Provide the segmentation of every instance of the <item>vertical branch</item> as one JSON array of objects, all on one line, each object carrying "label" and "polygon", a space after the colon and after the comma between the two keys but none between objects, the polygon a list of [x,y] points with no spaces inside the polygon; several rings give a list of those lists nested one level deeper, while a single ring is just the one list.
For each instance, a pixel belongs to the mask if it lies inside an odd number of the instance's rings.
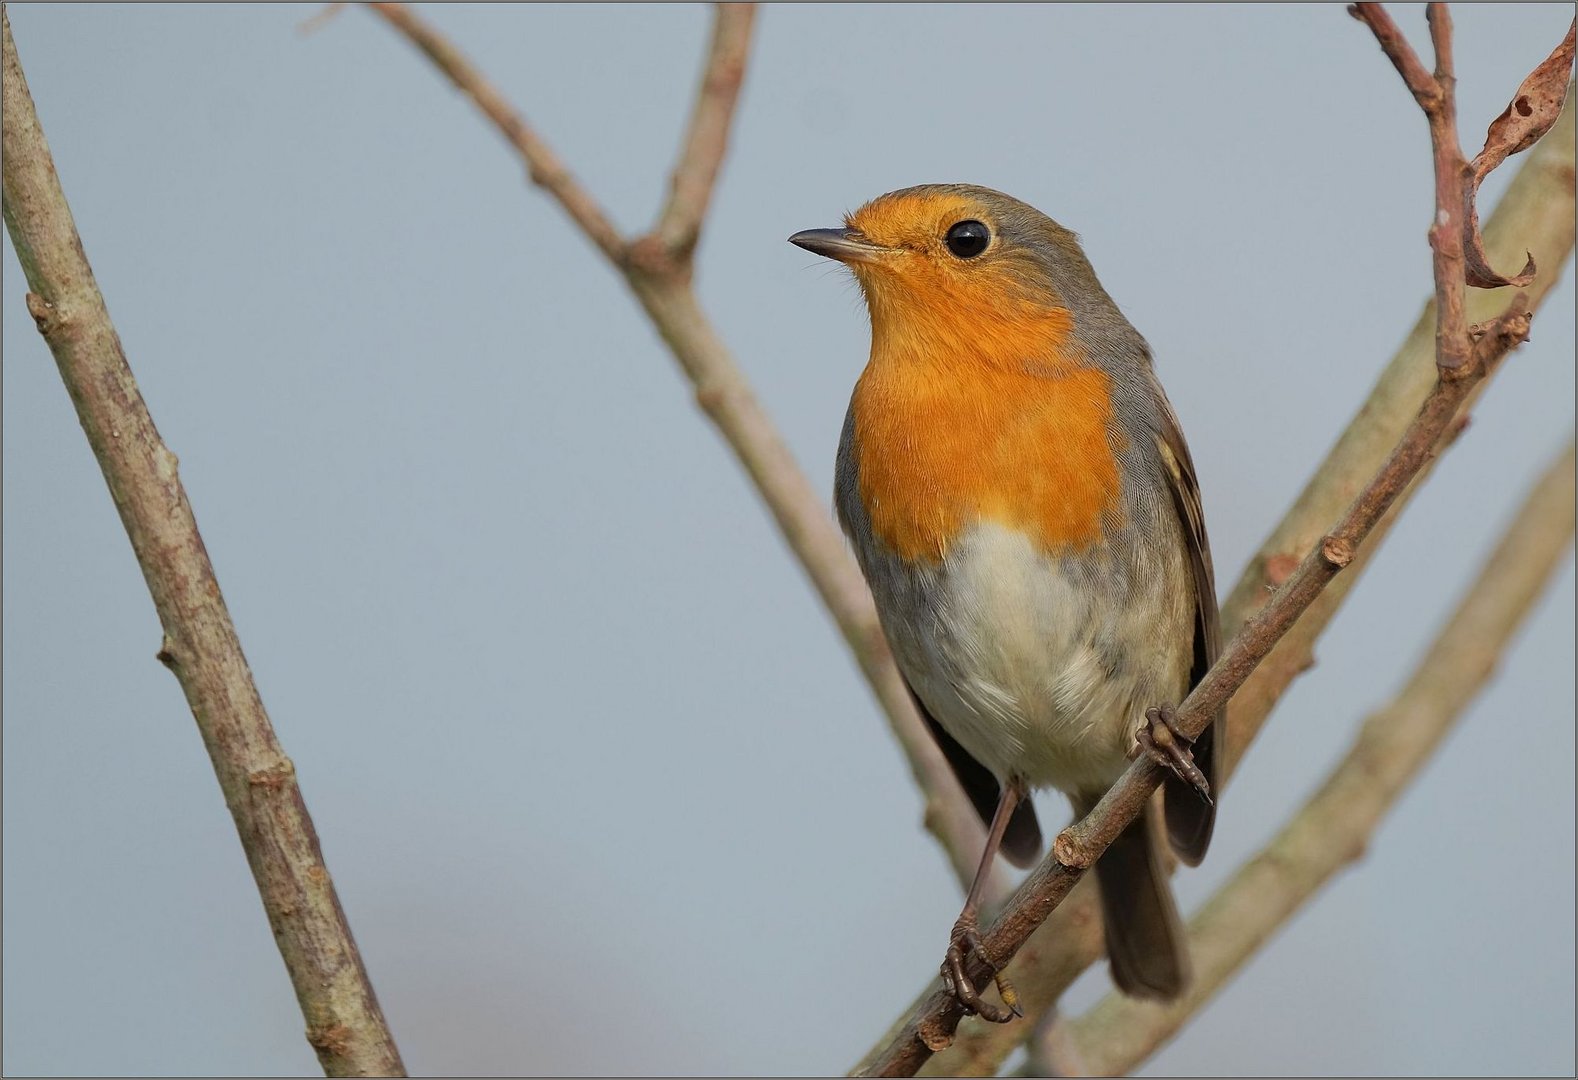
[{"label": "vertical branch", "polygon": [[328,1075],[403,1075],[403,1067],[340,905],[292,766],[276,739],[240,645],[178,473],[176,456],[163,444],[142,398],[84,252],[19,62],[8,17],[1,11],[4,110],[0,168],[4,220],[29,285],[27,306],[50,349],[113,498],[156,607],[165,635],[157,657],[175,674],[187,698],[236,826],[321,1065]]},{"label": "vertical branch", "polygon": [[1427,6],[1427,17],[1436,57],[1435,80],[1437,91],[1423,107],[1428,120],[1433,152],[1436,216],[1428,237],[1434,254],[1433,266],[1438,306],[1437,335],[1437,364],[1443,378],[1457,377],[1467,369],[1469,345],[1464,307],[1466,287],[1464,232],[1469,217],[1468,202],[1469,169],[1458,138],[1451,17],[1446,3],[1432,3]]},{"label": "vertical branch", "polygon": [[673,174],[669,198],[649,238],[668,259],[687,258],[697,242],[723,158],[727,152],[734,111],[744,79],[755,13],[755,4],[716,3],[713,37],[685,139],[685,147]]}]

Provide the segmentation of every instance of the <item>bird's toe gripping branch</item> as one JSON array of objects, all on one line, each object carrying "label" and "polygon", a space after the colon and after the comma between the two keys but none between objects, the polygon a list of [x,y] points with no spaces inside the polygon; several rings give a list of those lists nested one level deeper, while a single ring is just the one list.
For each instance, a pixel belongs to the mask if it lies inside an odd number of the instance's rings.
[{"label": "bird's toe gripping branch", "polygon": [[[944,983],[966,1011],[976,1013],[992,1023],[1005,1023],[1024,1015],[1016,990],[987,953],[975,921],[961,918],[955,925],[941,971]],[[972,956],[980,959],[990,970],[1005,1008],[983,999],[966,971]]]},{"label": "bird's toe gripping branch", "polygon": [[1180,733],[1177,727],[1176,709],[1171,703],[1165,703],[1148,709],[1145,716],[1147,722],[1137,733],[1137,747],[1134,756],[1141,752],[1148,754],[1153,760],[1193,788],[1206,803],[1213,803],[1209,782],[1194,760],[1192,750],[1193,741]]}]

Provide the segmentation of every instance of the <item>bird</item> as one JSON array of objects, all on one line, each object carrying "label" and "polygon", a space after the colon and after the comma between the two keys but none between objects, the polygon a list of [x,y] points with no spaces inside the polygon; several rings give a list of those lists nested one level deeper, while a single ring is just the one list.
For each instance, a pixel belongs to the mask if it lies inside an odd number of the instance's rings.
[{"label": "bird", "polygon": [[[1164,864],[1166,849],[1189,866],[1203,859],[1214,828],[1220,713],[1191,745],[1176,729],[1174,707],[1210,668],[1220,649],[1219,614],[1199,484],[1179,422],[1154,372],[1150,347],[1102,287],[1076,235],[1035,208],[999,191],[969,184],[930,184],[882,194],[844,217],[844,226],[796,232],[789,242],[849,267],[863,295],[871,330],[870,356],[854,387],[837,451],[834,490],[836,513],[872,593],[886,640],[924,721],[989,831],[978,872],[950,936],[941,977],[965,1009],[1002,1023],[1022,1014],[1017,996],[981,943],[980,906],[996,853],[1021,868],[1033,864],[1043,843],[1030,791],[1051,787],[1064,792],[1082,817],[1142,752],[1169,766],[1160,793],[1095,862],[1111,974],[1122,993],[1143,999],[1175,1000],[1189,983],[1191,961]],[[1003,1006],[986,999],[966,975],[973,955],[994,974]]]}]

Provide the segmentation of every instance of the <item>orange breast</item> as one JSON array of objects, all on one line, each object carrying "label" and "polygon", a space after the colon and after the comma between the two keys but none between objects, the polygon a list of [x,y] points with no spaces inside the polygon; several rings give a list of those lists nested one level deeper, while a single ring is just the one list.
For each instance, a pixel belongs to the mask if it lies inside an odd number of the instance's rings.
[{"label": "orange breast", "polygon": [[1029,373],[1021,365],[924,363],[895,351],[878,349],[857,385],[852,403],[860,494],[877,538],[906,560],[940,561],[962,530],[977,520],[993,521],[1026,532],[1047,553],[1085,548],[1097,541],[1118,512],[1119,477],[1111,429],[1112,406],[1109,380],[1100,370],[1059,362]]}]

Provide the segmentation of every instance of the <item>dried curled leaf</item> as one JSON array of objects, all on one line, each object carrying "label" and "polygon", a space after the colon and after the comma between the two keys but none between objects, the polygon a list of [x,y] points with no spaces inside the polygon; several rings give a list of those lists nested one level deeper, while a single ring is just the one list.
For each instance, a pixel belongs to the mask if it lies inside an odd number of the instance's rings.
[{"label": "dried curled leaf", "polygon": [[1575,33],[1578,29],[1577,18],[1561,43],[1523,82],[1507,107],[1489,126],[1484,147],[1471,163],[1476,184],[1508,157],[1529,148],[1551,128],[1559,117],[1568,92],[1575,52]]},{"label": "dried curled leaf", "polygon": [[1491,267],[1483,245],[1476,202],[1478,183],[1470,179],[1465,201],[1468,209],[1464,238],[1465,282],[1470,288],[1491,289],[1509,286],[1521,288],[1533,283],[1536,273],[1536,265],[1531,253],[1526,252],[1526,263],[1520,272],[1510,277],[1501,275]]},{"label": "dried curled leaf", "polygon": [[1470,174],[1466,181],[1468,214],[1465,223],[1466,282],[1469,286],[1488,289],[1509,286],[1524,287],[1533,281],[1536,266],[1530,254],[1521,273],[1511,277],[1501,276],[1490,267],[1480,233],[1476,201],[1479,187],[1484,178],[1510,156],[1530,147],[1549,131],[1560,115],[1569,91],[1575,52],[1575,33],[1578,29],[1576,18],[1562,42],[1521,84],[1509,105],[1489,126],[1484,147],[1471,163]]}]

